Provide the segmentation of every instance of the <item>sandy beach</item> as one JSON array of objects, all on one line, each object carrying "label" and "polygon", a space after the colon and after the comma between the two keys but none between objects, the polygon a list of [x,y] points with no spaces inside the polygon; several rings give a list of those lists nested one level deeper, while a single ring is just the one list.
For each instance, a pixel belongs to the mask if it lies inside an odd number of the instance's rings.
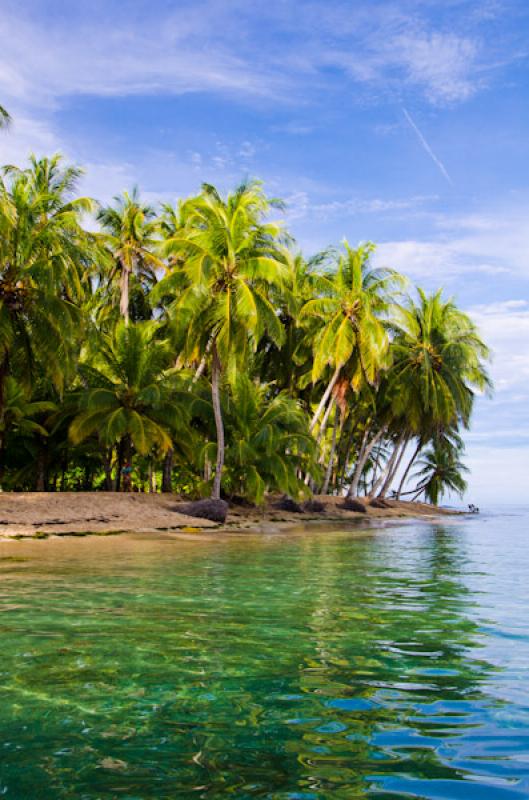
[{"label": "sandy beach", "polygon": [[388,501],[389,507],[383,509],[368,507],[366,513],[347,511],[339,507],[344,498],[332,496],[317,496],[325,506],[325,512],[310,512],[298,513],[286,512],[275,507],[278,498],[271,498],[261,507],[231,506],[226,522],[222,525],[181,513],[177,509],[185,503],[172,495],[154,494],[123,494],[107,492],[51,493],[0,493],[0,539],[44,538],[56,536],[107,535],[123,533],[137,533],[158,534],[163,533],[188,534],[236,531],[269,531],[275,529],[283,529],[310,521],[326,522],[413,517],[434,517],[459,513],[425,504],[400,501]]}]

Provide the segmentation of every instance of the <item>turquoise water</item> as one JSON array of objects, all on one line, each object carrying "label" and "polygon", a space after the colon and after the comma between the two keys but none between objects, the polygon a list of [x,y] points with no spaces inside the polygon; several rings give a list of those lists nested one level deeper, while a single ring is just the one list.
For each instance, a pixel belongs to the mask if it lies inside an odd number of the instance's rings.
[{"label": "turquoise water", "polygon": [[461,798],[494,800],[529,797],[529,555],[527,537],[529,516],[520,512],[509,516],[451,519],[448,524],[406,523],[377,532],[313,531],[299,535],[256,536],[209,542],[123,537],[0,544],[0,798],[125,798],[287,798],[297,800],[328,798]]}]

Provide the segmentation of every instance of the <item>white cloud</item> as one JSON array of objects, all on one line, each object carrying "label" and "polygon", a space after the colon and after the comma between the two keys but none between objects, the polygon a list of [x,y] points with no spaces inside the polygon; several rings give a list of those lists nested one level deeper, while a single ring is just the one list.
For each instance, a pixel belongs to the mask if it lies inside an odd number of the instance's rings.
[{"label": "white cloud", "polygon": [[318,202],[312,199],[310,194],[305,191],[298,191],[284,197],[287,205],[287,219],[292,220],[307,218],[315,218],[321,221],[336,217],[346,217],[358,214],[382,214],[415,210],[437,199],[436,195],[423,195],[406,198],[365,198],[359,197],[327,202]]},{"label": "white cloud", "polygon": [[482,336],[493,352],[492,375],[498,396],[507,393],[507,398],[512,404],[512,396],[518,393],[524,395],[529,393],[529,301],[518,299],[479,305],[467,309],[471,316],[478,326]]},{"label": "white cloud", "polygon": [[8,163],[22,165],[33,151],[36,155],[50,154],[62,150],[65,145],[48,120],[36,118],[27,114],[13,114],[13,123],[8,130],[0,133],[0,163],[4,164]]},{"label": "white cloud", "polygon": [[434,32],[404,33],[391,44],[400,55],[400,62],[407,75],[409,81],[424,88],[426,95],[435,103],[462,101],[467,99],[479,89],[483,82],[478,64],[478,44],[474,39],[453,34]]},{"label": "white cloud", "polygon": [[431,217],[432,229],[428,237],[423,240],[408,239],[386,241],[379,245],[377,256],[378,262],[397,269],[417,278],[435,278],[440,281],[459,275],[478,273],[493,275],[509,274],[518,277],[529,278],[529,227],[526,222],[529,215],[529,208],[526,202],[520,202],[514,210],[506,208],[482,214],[439,215]]},{"label": "white cloud", "polygon": [[[55,18],[52,25],[44,25],[14,6],[4,9],[0,21],[0,91],[3,97],[13,98],[32,106],[54,105],[61,97],[78,94],[105,96],[157,93],[175,94],[208,90],[239,93],[251,96],[280,96],[285,86],[280,70],[263,70],[254,62],[239,54],[239,48],[230,47],[229,15],[219,3],[210,2],[178,13],[149,15],[146,11],[140,20],[133,14],[121,14],[117,20],[104,6],[96,13],[75,15],[75,8],[71,10],[72,17]],[[214,36],[211,27],[216,21],[217,27]]]},{"label": "white cloud", "polygon": [[[4,98],[17,99],[31,106],[51,106],[72,95],[116,96],[153,93],[180,94],[188,92],[209,91],[237,94],[253,104],[266,98],[298,104],[306,103],[311,92],[326,89],[328,67],[337,68],[356,85],[366,84],[386,96],[388,89],[398,94],[410,87],[435,104],[462,102],[484,86],[484,73],[490,71],[491,49],[482,52],[479,38],[459,14],[448,33],[429,21],[422,3],[414,3],[414,13],[405,13],[390,2],[373,4],[308,3],[301,14],[295,5],[273,0],[264,7],[253,3],[208,0],[151,14],[147,4],[136,4],[125,14],[112,3],[71,4],[62,17],[55,16],[51,25],[12,0],[5,0],[0,21],[0,93]],[[286,123],[284,131],[300,135],[308,131],[305,124]],[[495,58],[499,68],[509,60],[509,55]]]}]

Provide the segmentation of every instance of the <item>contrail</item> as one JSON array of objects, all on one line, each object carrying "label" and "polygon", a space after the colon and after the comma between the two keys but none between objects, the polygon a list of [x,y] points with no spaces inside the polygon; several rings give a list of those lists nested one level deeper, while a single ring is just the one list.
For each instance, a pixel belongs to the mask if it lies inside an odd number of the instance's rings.
[{"label": "contrail", "polygon": [[431,158],[449,184],[453,187],[453,182],[443,163],[435,154],[422,133],[404,106],[403,108],[403,112],[412,129],[416,134],[420,142],[424,149]]}]

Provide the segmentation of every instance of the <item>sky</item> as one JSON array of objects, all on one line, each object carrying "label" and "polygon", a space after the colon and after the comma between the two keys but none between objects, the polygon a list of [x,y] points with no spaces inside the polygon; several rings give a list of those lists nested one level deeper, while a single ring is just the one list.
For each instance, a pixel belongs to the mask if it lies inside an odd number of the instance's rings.
[{"label": "sky", "polygon": [[226,191],[246,177],[261,177],[269,194],[286,200],[284,219],[307,256],[346,237],[352,245],[369,239],[377,243],[377,263],[398,269],[429,291],[440,287],[473,317],[494,354],[491,371],[496,386],[493,398],[478,398],[471,430],[465,435],[470,473],[467,501],[485,504],[528,501],[529,489],[529,4],[524,0],[374,0],[297,2],[293,0],[196,0],[193,4],[164,0],[84,0],[0,0],[0,102],[15,119],[10,131],[0,135],[0,163],[23,163],[30,152],[42,155],[58,151],[87,170],[81,191],[103,201],[137,184],[147,201],[171,201],[197,191],[204,180]]}]

